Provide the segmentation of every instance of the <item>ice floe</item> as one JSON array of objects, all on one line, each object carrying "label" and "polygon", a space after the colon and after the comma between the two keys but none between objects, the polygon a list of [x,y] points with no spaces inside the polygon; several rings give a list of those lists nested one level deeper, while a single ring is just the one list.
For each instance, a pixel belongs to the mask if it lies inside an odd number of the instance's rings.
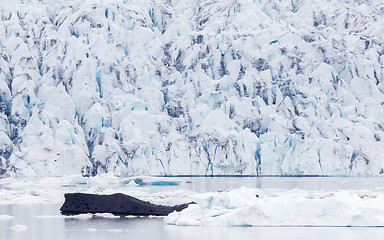
[{"label": "ice floe", "polygon": [[206,193],[193,196],[193,199],[197,204],[190,204],[188,208],[180,212],[174,212],[167,216],[164,221],[169,224],[185,226],[191,225],[196,226],[305,226],[359,226],[384,227],[384,194],[370,191],[366,192],[341,191],[329,192],[313,192],[301,190],[295,190],[275,192],[273,191],[267,192],[256,189],[241,188],[229,191]]}]

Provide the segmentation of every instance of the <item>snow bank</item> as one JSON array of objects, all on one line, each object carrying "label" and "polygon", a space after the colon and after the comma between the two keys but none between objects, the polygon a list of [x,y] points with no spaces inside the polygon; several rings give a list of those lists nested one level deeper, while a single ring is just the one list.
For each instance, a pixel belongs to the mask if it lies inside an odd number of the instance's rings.
[{"label": "snow bank", "polygon": [[209,226],[323,226],[365,226],[380,227],[384,226],[384,194],[372,192],[353,192],[349,191],[327,192],[311,192],[300,190],[295,190],[275,192],[271,191],[262,192],[255,189],[242,188],[226,192],[205,193],[196,195],[193,199],[197,204],[192,204],[186,209],[180,212],[174,212],[168,215],[164,220],[167,224],[186,226],[188,225]]}]

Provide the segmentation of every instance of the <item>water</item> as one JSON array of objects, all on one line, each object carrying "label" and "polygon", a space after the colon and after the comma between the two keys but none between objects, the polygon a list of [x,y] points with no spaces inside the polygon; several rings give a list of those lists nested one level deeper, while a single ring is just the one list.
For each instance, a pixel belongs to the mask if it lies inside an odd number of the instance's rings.
[{"label": "water", "polygon": [[[95,217],[79,218],[65,218],[59,214],[60,204],[0,204],[0,215],[11,215],[12,219],[0,219],[0,240],[26,239],[30,240],[51,239],[132,239],[144,240],[149,239],[171,240],[206,239],[239,239],[243,240],[252,239],[333,239],[371,239],[383,239],[384,233],[384,228],[368,228],[364,227],[354,228],[347,228],[341,227],[335,228],[311,227],[313,228],[299,227],[248,227],[244,228],[238,227],[185,227],[165,225],[162,218],[139,217],[131,218],[122,217],[118,218]],[[165,190],[180,189],[191,190],[200,192],[211,191],[218,191],[236,188],[243,186],[255,188],[270,189],[292,189],[296,188],[308,190],[324,191],[345,190],[366,190],[383,191],[384,179],[380,178],[257,178],[221,177],[223,178],[183,178],[184,182],[179,186],[148,186],[151,192],[156,192]]]},{"label": "water", "polygon": [[188,178],[180,178],[185,180],[180,186],[180,188],[199,192],[216,191],[220,191],[238,188],[243,186],[248,188],[271,189],[279,189],[288,190],[297,188],[298,189],[318,191],[352,190],[367,190],[384,191],[384,178],[378,177],[353,177],[355,178],[347,177],[264,177],[260,178],[250,177],[217,177],[199,178],[192,177]]}]

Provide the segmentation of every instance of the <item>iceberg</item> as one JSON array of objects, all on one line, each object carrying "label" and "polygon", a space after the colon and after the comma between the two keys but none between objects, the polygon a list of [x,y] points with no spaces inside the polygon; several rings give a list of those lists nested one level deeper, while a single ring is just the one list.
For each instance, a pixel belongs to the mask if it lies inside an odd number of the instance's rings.
[{"label": "iceberg", "polygon": [[197,204],[191,204],[185,209],[180,212],[173,212],[163,219],[167,224],[183,226],[247,226],[270,227],[384,227],[384,222],[383,214],[384,212],[384,206],[383,202],[384,194],[372,191],[356,192],[347,191],[325,192],[313,192],[297,189],[285,191],[262,191],[258,189],[243,188],[222,192],[213,192],[194,195],[193,200]]},{"label": "iceberg", "polygon": [[123,184],[131,185],[133,183],[139,186],[149,185],[162,186],[172,186],[179,185],[182,181],[176,178],[159,177],[143,176],[138,176],[134,177],[131,177],[122,179],[120,182]]}]

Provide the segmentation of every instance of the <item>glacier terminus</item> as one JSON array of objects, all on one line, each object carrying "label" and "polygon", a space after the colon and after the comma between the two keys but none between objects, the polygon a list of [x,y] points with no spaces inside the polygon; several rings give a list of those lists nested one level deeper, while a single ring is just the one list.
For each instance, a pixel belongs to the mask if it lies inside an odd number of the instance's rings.
[{"label": "glacier terminus", "polygon": [[58,176],[82,173],[86,177],[108,172],[118,176],[145,175],[222,175],[289,176],[293,175],[340,176],[378,176],[384,173],[384,25],[384,3],[380,0],[331,0],[323,1],[301,0],[282,1],[274,0],[157,0],[141,1],[119,0],[17,0],[0,2],[0,176]]}]

